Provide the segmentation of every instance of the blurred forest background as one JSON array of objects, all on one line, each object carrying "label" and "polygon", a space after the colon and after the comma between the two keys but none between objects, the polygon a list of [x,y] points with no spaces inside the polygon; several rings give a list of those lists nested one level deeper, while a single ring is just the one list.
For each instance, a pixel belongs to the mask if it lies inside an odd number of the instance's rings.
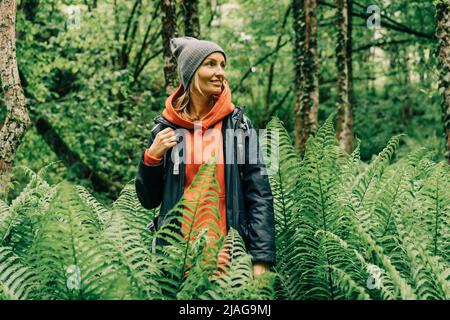
[{"label": "blurred forest background", "polygon": [[[447,158],[445,124],[449,124],[448,109],[443,101],[444,92],[448,92],[449,75],[443,73],[438,60],[439,47],[449,47],[436,37],[438,1],[446,14],[443,23],[449,31],[448,3],[440,1],[382,0],[335,1],[331,0],[280,1],[254,0],[203,1],[109,0],[62,1],[58,0],[18,0],[16,27],[17,62],[31,123],[17,151],[13,167],[26,166],[36,171],[52,162],[45,174],[48,181],[56,183],[65,179],[88,188],[106,205],[117,198],[119,191],[135,177],[139,157],[143,150],[155,116],[159,114],[172,87],[178,83],[173,72],[176,68],[167,57],[167,37],[189,35],[217,42],[227,52],[228,60],[226,75],[232,89],[232,103],[246,106],[247,113],[258,128],[264,128],[273,116],[279,116],[300,150],[308,136],[336,109],[340,110],[341,141],[344,147],[352,149],[361,140],[361,160],[368,161],[384,147],[391,136],[404,132],[397,158],[418,147],[425,147],[434,152],[434,161]],[[14,170],[7,201],[16,197],[26,180],[23,170]],[[0,92],[0,127],[4,122],[8,111]],[[439,89],[439,83],[446,83],[448,87]]]}]

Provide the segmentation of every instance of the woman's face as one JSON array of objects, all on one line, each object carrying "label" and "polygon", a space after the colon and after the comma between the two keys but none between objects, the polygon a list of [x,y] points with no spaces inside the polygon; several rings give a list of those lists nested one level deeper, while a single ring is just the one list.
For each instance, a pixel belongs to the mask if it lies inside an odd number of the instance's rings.
[{"label": "woman's face", "polygon": [[197,70],[198,76],[198,83],[201,91],[207,96],[220,94],[222,91],[222,85],[225,78],[224,67],[225,69],[225,60],[223,55],[219,52],[215,52],[210,55],[205,59]]}]

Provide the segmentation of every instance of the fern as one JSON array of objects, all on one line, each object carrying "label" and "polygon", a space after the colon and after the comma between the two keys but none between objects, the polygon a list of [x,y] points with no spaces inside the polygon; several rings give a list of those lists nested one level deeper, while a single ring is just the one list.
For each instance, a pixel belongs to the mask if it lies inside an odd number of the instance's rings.
[{"label": "fern", "polygon": [[199,297],[202,299],[214,299],[225,300],[244,299],[265,300],[274,298],[273,284],[275,279],[275,275],[270,273],[265,274],[261,277],[253,280],[251,261],[251,257],[246,253],[242,239],[234,229],[230,229],[223,247],[226,254],[221,256],[219,260],[220,264],[212,279],[212,287]]},{"label": "fern", "polygon": [[[277,265],[262,276],[253,278],[251,257],[246,251],[243,241],[235,229],[230,229],[227,235],[219,234],[218,186],[215,176],[215,163],[204,164],[178,204],[158,220],[162,226],[156,233],[147,226],[158,214],[158,209],[145,210],[137,198],[133,180],[126,184],[117,200],[110,206],[104,206],[84,188],[64,182],[51,187],[44,179],[45,167],[37,173],[20,166],[29,178],[28,184],[10,204],[0,201],[0,299],[317,299],[449,299],[450,170],[447,164],[431,161],[433,153],[424,148],[416,150],[402,159],[393,161],[401,136],[393,137],[375,159],[369,163],[360,162],[359,143],[350,156],[339,147],[333,127],[334,113],[325,122],[315,136],[308,139],[303,159],[294,147],[288,133],[277,118],[272,119],[262,142],[263,153],[275,155],[266,159],[268,168],[276,168],[269,177],[274,199],[276,227]],[[156,245],[156,253],[150,249],[157,239],[166,245]]]},{"label": "fern", "polygon": [[[95,214],[88,209],[81,200],[73,186],[63,183],[55,187],[57,194],[50,204],[46,213],[42,215],[37,223],[37,229],[31,252],[30,262],[36,268],[42,287],[42,297],[48,299],[87,299],[100,297],[100,291],[92,289],[92,282],[102,282],[105,275],[102,271],[109,261],[108,252],[103,239],[98,236],[98,226]],[[72,286],[68,286],[68,280],[77,274],[79,275],[79,281]]]},{"label": "fern", "polygon": [[[218,235],[218,226],[215,222],[218,217],[218,187],[215,177],[215,165],[209,164],[201,165],[201,167],[193,182],[185,192],[179,203],[171,210],[166,215],[171,219],[164,226],[155,236],[160,238],[170,244],[170,246],[157,249],[163,253],[158,255],[157,261],[162,272],[161,276],[159,279],[160,285],[166,290],[168,298],[176,298],[177,294],[187,300],[194,291],[183,286],[185,280],[195,284],[195,281],[184,279],[189,272],[189,277],[197,277],[202,275],[196,272],[190,273],[189,269],[196,264],[198,260],[203,258],[202,251],[205,243],[201,244],[204,240],[205,234],[202,229],[203,226],[198,226],[196,222],[203,218],[211,227],[213,234]],[[181,230],[182,225],[188,226],[184,236],[175,230]],[[217,245],[213,239],[211,245]]]},{"label": "fern", "polygon": [[32,269],[23,263],[19,257],[15,255],[11,248],[7,247],[0,247],[0,299],[16,300],[23,299],[29,299],[34,297],[38,297],[36,292],[37,284],[36,276]]},{"label": "fern", "polygon": [[81,186],[75,186],[76,189],[80,198],[84,203],[87,206],[95,213],[97,222],[96,223],[98,229],[103,229],[107,226],[110,221],[111,217],[111,212],[106,208],[92,196],[86,188]]}]

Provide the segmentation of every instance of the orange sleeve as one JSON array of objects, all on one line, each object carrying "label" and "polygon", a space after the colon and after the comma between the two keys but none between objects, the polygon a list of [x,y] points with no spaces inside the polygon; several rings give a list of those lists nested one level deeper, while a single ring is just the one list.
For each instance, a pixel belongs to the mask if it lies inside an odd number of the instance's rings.
[{"label": "orange sleeve", "polygon": [[163,159],[162,157],[160,158],[153,157],[153,156],[149,154],[149,149],[146,149],[144,153],[144,164],[149,165],[155,165],[160,163]]}]

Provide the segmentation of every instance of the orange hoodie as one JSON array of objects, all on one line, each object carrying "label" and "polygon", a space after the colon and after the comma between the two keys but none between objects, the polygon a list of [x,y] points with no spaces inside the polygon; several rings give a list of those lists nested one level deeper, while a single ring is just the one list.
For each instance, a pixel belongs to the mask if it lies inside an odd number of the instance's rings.
[{"label": "orange hoodie", "polygon": [[[208,129],[213,128],[216,133],[221,132],[223,120],[226,116],[233,112],[235,108],[231,101],[231,91],[226,80],[224,80],[221,94],[212,109],[201,120],[202,131],[196,129],[197,138],[201,143],[194,144],[194,122],[188,120],[181,117],[173,108],[173,102],[182,92],[182,85],[179,86],[175,92],[168,97],[165,104],[165,108],[162,114],[164,118],[178,126],[188,129],[189,134],[186,138],[186,155],[190,161],[187,161],[185,168],[185,179],[184,192],[189,187],[198,171],[201,164],[196,164],[194,159],[199,159],[199,154],[202,158],[200,162],[205,163],[214,154],[218,155],[216,170],[216,177],[219,187],[219,208],[220,218],[218,222],[219,236],[226,236],[227,227],[226,220],[225,181],[222,136],[221,134],[211,134],[211,131],[204,132]],[[163,158],[155,158],[148,154],[148,148],[144,155],[144,163],[149,165],[161,162]],[[213,217],[202,216],[200,219],[195,219],[194,228],[201,226],[204,221]],[[187,237],[186,233],[188,230],[187,226],[183,224],[182,229],[183,236]],[[208,233],[211,235],[215,237],[212,233]]]}]

